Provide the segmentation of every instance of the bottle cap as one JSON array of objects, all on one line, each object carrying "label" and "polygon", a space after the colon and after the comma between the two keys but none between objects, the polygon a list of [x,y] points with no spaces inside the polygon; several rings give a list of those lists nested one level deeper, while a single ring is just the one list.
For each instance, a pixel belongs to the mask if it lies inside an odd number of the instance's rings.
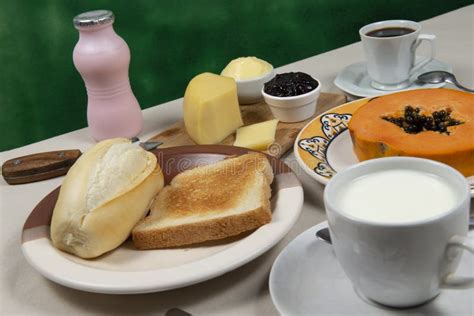
[{"label": "bottle cap", "polygon": [[115,18],[113,12],[108,10],[93,10],[95,11],[90,11],[82,13],[74,17],[73,22],[75,27],[78,28],[89,27],[99,25],[104,25],[113,23]]}]

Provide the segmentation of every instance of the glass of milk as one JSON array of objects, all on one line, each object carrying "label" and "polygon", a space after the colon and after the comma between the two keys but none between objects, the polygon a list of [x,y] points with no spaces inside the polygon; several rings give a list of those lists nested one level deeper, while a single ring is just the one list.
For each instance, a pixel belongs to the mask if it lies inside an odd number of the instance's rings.
[{"label": "glass of milk", "polygon": [[466,276],[454,276],[463,250],[474,253],[474,241],[467,237],[470,205],[470,195],[469,186],[464,176],[454,169],[444,164],[426,159],[407,157],[393,157],[366,161],[338,173],[327,185],[324,194],[324,198],[334,250],[339,262],[359,293],[376,302],[393,307],[408,307],[424,303],[439,294],[441,288],[474,287],[474,278]]}]

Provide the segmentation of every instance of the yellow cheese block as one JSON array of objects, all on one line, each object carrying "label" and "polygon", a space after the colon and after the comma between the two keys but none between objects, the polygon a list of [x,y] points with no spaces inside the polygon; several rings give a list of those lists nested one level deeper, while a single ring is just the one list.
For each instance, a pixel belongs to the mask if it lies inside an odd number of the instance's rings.
[{"label": "yellow cheese block", "polygon": [[198,144],[214,144],[219,143],[238,128],[243,125],[237,95],[237,88],[234,79],[221,76],[210,73],[203,73],[193,78],[189,83],[184,96],[184,121],[187,132],[192,139]]},{"label": "yellow cheese block", "polygon": [[266,150],[268,146],[272,144],[275,140],[275,136],[278,120],[274,119],[275,120],[271,120],[255,124],[242,127],[237,130],[234,146],[244,147],[255,150]]}]

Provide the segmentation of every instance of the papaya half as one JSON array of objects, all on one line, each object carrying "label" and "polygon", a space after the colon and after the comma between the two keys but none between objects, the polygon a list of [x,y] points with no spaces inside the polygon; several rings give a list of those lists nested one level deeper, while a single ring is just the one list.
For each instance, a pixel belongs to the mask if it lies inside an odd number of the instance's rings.
[{"label": "papaya half", "polygon": [[[373,99],[355,111],[349,123],[349,128],[354,150],[359,160],[363,161],[368,159],[392,156],[410,156],[431,159],[450,165],[466,176],[474,176],[474,94],[450,89],[421,89],[391,94]],[[417,126],[407,126],[405,121],[412,122],[412,119],[406,117],[407,107],[416,110],[417,114],[424,116],[423,122],[435,120],[441,126],[445,124],[442,129],[434,130],[424,128],[423,125]],[[438,115],[442,111],[450,119],[445,122],[440,122]],[[450,126],[448,122],[454,122]]]}]

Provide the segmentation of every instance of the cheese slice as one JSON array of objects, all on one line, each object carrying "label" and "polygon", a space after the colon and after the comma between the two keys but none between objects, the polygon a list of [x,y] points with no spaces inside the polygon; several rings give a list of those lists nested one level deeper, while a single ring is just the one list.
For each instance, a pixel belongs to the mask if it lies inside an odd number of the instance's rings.
[{"label": "cheese slice", "polygon": [[215,144],[220,142],[235,131],[239,127],[243,125],[237,97],[237,88],[234,79],[221,76],[209,73],[203,73],[193,78],[188,85],[184,97],[184,121],[187,132],[192,139],[198,144]]},{"label": "cheese slice", "polygon": [[265,150],[274,142],[278,120],[274,119],[275,120],[271,120],[255,124],[242,127],[237,130],[234,146],[244,147],[255,150]]}]

